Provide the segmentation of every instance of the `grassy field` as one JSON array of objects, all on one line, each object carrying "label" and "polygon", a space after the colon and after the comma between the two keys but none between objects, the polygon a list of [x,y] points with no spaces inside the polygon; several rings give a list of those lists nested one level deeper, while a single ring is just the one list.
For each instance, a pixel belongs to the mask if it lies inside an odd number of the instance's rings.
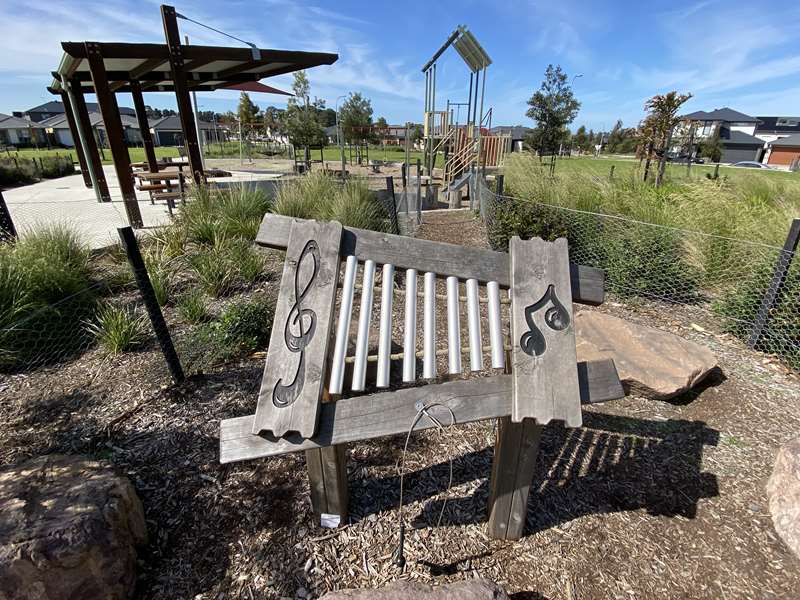
[{"label": "grassy field", "polygon": [[[77,162],[77,156],[75,150],[62,148],[54,149],[48,149],[44,148],[38,150],[30,148],[15,151],[0,153],[0,157],[19,158],[29,159],[34,158],[41,158],[49,156],[70,156],[74,162]],[[155,150],[157,158],[178,157],[179,153],[177,147],[156,147]],[[138,147],[130,147],[129,152],[130,158],[132,162],[140,162],[145,160],[144,148]],[[109,149],[103,149],[101,156],[104,164],[112,164],[111,153]]]}]

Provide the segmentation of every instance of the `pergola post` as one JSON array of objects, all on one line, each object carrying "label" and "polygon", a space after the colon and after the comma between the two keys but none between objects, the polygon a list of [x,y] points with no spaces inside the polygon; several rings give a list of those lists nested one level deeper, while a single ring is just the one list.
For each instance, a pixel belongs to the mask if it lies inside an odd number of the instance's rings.
[{"label": "pergola post", "polygon": [[101,111],[110,149],[128,220],[131,227],[138,228],[143,226],[142,218],[136,197],[129,156],[128,149],[124,139],[124,133],[118,107],[114,93],[110,90],[100,46],[95,42],[85,42],[88,63],[94,87],[95,94]]},{"label": "pergola post", "polygon": [[60,94],[64,109],[65,114],[69,128],[74,144],[74,146],[84,182],[87,188],[92,188],[92,180],[82,146],[73,111],[68,92],[64,89]]},{"label": "pergola post", "polygon": [[205,179],[200,152],[197,129],[195,125],[190,96],[184,67],[185,63],[179,33],[175,8],[167,5],[162,5],[161,9],[163,25],[167,44],[175,94],[184,137],[184,143],[195,183],[200,185]]},{"label": "pergola post", "polygon": [[67,88],[75,115],[76,128],[80,138],[75,142],[81,145],[86,159],[95,192],[99,202],[110,202],[111,198],[103,169],[98,147],[92,128],[80,81],[71,80],[62,82]]},{"label": "pergola post", "polygon": [[158,172],[159,168],[155,154],[153,141],[149,126],[140,82],[137,79],[130,81],[130,89],[139,126],[143,145],[148,166],[149,172]]}]

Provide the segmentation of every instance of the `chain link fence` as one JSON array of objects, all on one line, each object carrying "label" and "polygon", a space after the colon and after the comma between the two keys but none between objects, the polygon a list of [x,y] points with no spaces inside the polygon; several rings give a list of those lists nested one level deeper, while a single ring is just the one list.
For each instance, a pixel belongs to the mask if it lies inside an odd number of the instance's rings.
[{"label": "chain link fence", "polygon": [[[732,334],[754,348],[779,357],[794,369],[800,369],[800,260],[795,260],[795,251],[776,246],[643,222],[620,216],[595,213],[496,194],[484,183],[480,192],[481,207],[491,248],[506,251],[509,239],[515,235],[553,240],[559,237],[568,238],[571,261],[605,270],[607,291],[614,300],[631,303],[646,301],[660,304],[673,315],[682,316],[688,321],[700,319],[718,331]],[[796,221],[791,235],[797,236],[800,222]]]}]

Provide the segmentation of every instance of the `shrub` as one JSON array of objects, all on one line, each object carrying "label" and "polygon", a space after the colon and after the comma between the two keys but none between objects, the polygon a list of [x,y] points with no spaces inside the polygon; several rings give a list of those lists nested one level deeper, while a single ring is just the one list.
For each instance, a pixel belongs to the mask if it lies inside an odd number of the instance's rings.
[{"label": "shrub", "polygon": [[330,177],[321,172],[312,172],[307,175],[287,182],[280,186],[278,190],[274,209],[275,213],[287,216],[310,219],[321,218],[326,206],[332,202],[338,190],[338,184]]},{"label": "shrub", "polygon": [[189,257],[189,263],[201,287],[206,293],[217,297],[221,296],[235,284],[235,270],[231,265],[224,248],[218,245],[211,248],[204,249]]},{"label": "shrub", "polygon": [[176,308],[179,315],[185,322],[197,324],[209,320],[209,309],[204,294],[199,290],[195,289],[183,294],[178,300]]},{"label": "shrub", "polygon": [[274,305],[265,298],[234,302],[214,321],[200,325],[189,335],[188,344],[191,352],[196,358],[193,362],[198,366],[209,366],[239,358],[255,351],[265,349],[268,345],[274,317]]},{"label": "shrub", "polygon": [[264,191],[248,185],[236,185],[219,192],[215,207],[219,215],[226,235],[232,237],[250,241],[254,240],[263,217],[271,208],[271,202]]},{"label": "shrub", "polygon": [[227,258],[230,262],[231,268],[235,270],[237,282],[245,284],[251,284],[260,280],[264,273],[264,260],[261,254],[253,248],[251,243],[243,240],[232,240],[226,244],[223,251],[227,253]]},{"label": "shrub", "polygon": [[0,186],[4,186],[8,187],[29,184],[36,181],[36,171],[31,161],[23,159],[17,159],[16,163],[9,159],[0,159]]},{"label": "shrub", "polygon": [[172,274],[167,257],[163,254],[159,246],[153,246],[144,253],[143,258],[154,293],[159,306],[165,306],[169,301],[172,289],[171,278]]},{"label": "shrub", "polygon": [[368,188],[365,182],[358,181],[349,181],[338,190],[329,203],[321,205],[321,210],[317,218],[323,220],[335,220],[346,226],[377,231],[388,231],[389,217],[384,206],[378,202],[374,195]]},{"label": "shrub", "polygon": [[525,239],[539,237],[548,241],[553,241],[560,237],[567,237],[569,229],[566,218],[558,214],[557,210],[527,201],[520,201],[509,198],[495,204],[487,230],[490,245],[493,249],[507,251],[510,239],[515,236]]},{"label": "shrub", "polygon": [[109,354],[117,354],[141,347],[148,338],[148,321],[146,316],[136,311],[106,303],[98,311],[94,319],[85,323],[86,329],[98,342]]}]

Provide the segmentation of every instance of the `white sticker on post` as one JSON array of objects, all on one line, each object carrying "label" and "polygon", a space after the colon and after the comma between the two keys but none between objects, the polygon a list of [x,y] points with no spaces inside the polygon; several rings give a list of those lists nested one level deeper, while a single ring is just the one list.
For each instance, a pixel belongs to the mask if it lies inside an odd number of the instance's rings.
[{"label": "white sticker on post", "polygon": [[333,514],[321,513],[321,520],[320,524],[322,528],[332,529],[338,527],[341,522],[341,515]]}]

